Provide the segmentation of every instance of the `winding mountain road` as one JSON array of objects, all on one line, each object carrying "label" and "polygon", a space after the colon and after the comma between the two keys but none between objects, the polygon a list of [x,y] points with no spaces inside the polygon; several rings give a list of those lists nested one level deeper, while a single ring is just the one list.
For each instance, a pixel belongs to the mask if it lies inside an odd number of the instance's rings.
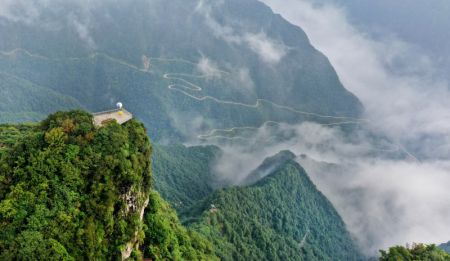
[{"label": "winding mountain road", "polygon": [[[333,126],[354,124],[355,125],[363,123],[370,123],[369,119],[363,119],[351,117],[325,115],[317,113],[299,110],[289,106],[281,105],[266,99],[256,99],[255,104],[248,104],[234,101],[224,100],[211,96],[196,96],[188,92],[201,92],[203,88],[181,77],[199,78],[207,78],[207,75],[197,75],[181,73],[165,73],[162,78],[172,81],[179,81],[184,84],[174,83],[168,85],[168,89],[179,92],[195,100],[200,101],[211,100],[217,103],[226,105],[239,106],[248,108],[257,109],[266,104],[278,109],[287,111],[298,114],[322,119],[339,120],[336,122],[328,123],[319,125],[326,126]],[[113,57],[107,54],[99,52],[95,52],[85,57],[72,57],[60,59],[47,57],[42,55],[33,53],[27,50],[21,48],[17,48],[9,51],[0,51],[0,55],[7,56],[13,56],[22,53],[30,57],[47,60],[55,61],[72,60],[72,61],[102,57],[119,64],[142,73],[150,73],[149,71],[121,59]],[[251,129],[256,130],[270,123],[279,124],[283,124],[275,121],[268,121],[259,126],[249,126],[235,127],[228,129],[213,129],[207,134],[198,135],[198,139],[226,138],[224,139],[247,139],[243,137],[228,137],[221,135],[213,135],[216,133],[222,132],[227,133],[242,129]],[[196,66],[198,64],[184,59],[151,57],[150,56],[149,61],[156,61],[172,63],[178,62]],[[397,148],[419,163],[419,161],[414,155],[406,150],[403,146],[393,143]],[[221,74],[229,76],[231,73],[221,70],[215,70]]]}]

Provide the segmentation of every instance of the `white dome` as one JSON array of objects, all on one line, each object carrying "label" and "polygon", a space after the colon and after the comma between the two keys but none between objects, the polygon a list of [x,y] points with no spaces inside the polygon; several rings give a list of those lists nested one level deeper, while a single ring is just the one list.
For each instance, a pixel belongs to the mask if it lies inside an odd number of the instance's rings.
[{"label": "white dome", "polygon": [[123,108],[123,104],[120,102],[119,101],[116,105],[118,109],[122,109]]}]

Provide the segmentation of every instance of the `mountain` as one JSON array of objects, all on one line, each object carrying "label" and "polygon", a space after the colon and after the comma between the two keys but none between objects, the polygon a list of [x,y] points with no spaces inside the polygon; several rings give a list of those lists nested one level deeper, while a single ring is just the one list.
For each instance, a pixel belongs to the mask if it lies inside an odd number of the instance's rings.
[{"label": "mountain", "polygon": [[255,183],[271,173],[285,163],[296,158],[295,154],[289,151],[282,151],[277,154],[264,160],[262,164],[255,170],[250,173],[244,181],[243,183],[246,184],[251,184]]},{"label": "mountain", "polygon": [[[363,109],[357,98],[342,86],[336,73],[325,56],[312,47],[303,31],[272,12],[268,7],[255,0],[199,1],[195,0],[146,0],[89,2],[72,0],[27,4],[20,2],[8,4],[0,14],[0,76],[7,78],[3,84],[17,86],[17,90],[0,96],[0,104],[5,104],[7,108],[0,107],[0,121],[7,122],[20,120],[42,119],[48,112],[70,108],[80,108],[92,111],[108,110],[119,100],[146,125],[154,141],[179,141],[194,138],[213,129],[225,129],[242,126],[260,126],[269,121],[296,123],[308,120],[325,123],[345,121],[349,118],[331,118],[327,116],[358,117]],[[25,94],[31,88],[31,95]]]},{"label": "mountain", "polygon": [[331,204],[317,189],[301,166],[295,161],[296,157],[291,151],[283,151],[264,160],[259,167],[250,173],[244,183],[249,185],[234,186],[231,184],[218,182],[214,167],[218,160],[223,160],[221,149],[213,146],[156,146],[153,163],[155,186],[177,210],[178,214],[185,225],[205,236],[212,242],[215,253],[223,260],[360,260],[362,256],[339,215]]},{"label": "mountain", "polygon": [[[217,255],[224,260],[283,260],[314,259],[359,260],[361,256],[340,217],[329,202],[316,188],[300,165],[294,161],[295,156],[287,150],[265,160],[253,173],[254,180],[250,186],[219,188],[228,185],[216,183],[212,166],[219,158],[222,150],[213,146],[188,147],[180,145],[156,146],[152,164],[155,174],[155,187],[151,183],[150,158],[152,150],[143,125],[133,119],[121,126],[113,122],[101,128],[94,128],[91,114],[79,111],[53,114],[39,124],[15,125],[0,125],[0,166],[2,175],[0,181],[0,215],[1,221],[0,246],[2,260],[24,257],[38,259],[67,259],[132,257],[137,259],[147,257],[156,260],[176,259],[195,260],[215,260]],[[175,211],[160,197],[155,188],[159,189],[177,209],[188,228],[181,224]],[[255,175],[262,172],[266,175]]]},{"label": "mountain", "polygon": [[125,259],[131,256],[134,259],[142,259],[143,254],[156,260],[176,259],[203,260],[215,260],[210,243],[198,234],[183,227],[174,212],[158,195],[152,188],[151,158],[152,148],[143,125],[136,120],[132,120],[122,125],[112,122],[101,128],[94,128],[91,114],[80,111],[53,114],[40,123],[32,125],[0,125],[0,260],[76,260],[91,259],[108,260]]},{"label": "mountain", "polygon": [[69,96],[65,96],[51,89],[34,84],[31,82],[6,73],[0,72],[0,95],[1,99],[0,108],[0,118],[6,122],[17,122],[30,121],[38,118],[42,118],[53,111],[56,108],[64,109],[67,110],[71,108],[80,108],[81,104]]},{"label": "mountain", "polygon": [[450,41],[450,18],[448,14],[450,11],[450,4],[445,0],[439,0],[419,1],[411,0],[397,1],[381,0],[377,1],[363,0],[320,0],[320,2],[327,3],[332,3],[345,8],[350,21],[353,24],[378,38],[382,37],[386,35],[398,37],[406,42],[411,43],[419,49],[417,52],[424,53],[430,56],[432,60],[440,66],[445,75],[450,68],[450,48],[447,43]]},{"label": "mountain", "polygon": [[198,202],[214,192],[220,184],[217,183],[212,168],[214,164],[219,158],[222,152],[219,147],[211,146],[197,146],[189,147],[182,145],[172,145],[166,146],[158,145],[154,147],[154,152],[152,160],[155,184],[155,188],[161,195],[165,199],[174,207],[178,210],[189,209]]},{"label": "mountain", "polygon": [[[409,42],[417,44],[423,48],[437,53],[442,52],[448,57],[450,54],[450,48],[442,45],[450,39],[450,19],[447,14],[450,10],[450,6],[446,0],[432,0],[424,2],[411,0],[407,0],[400,2],[395,2],[387,0],[374,1],[366,0],[350,0],[346,1],[340,0],[320,0],[323,2],[331,2],[347,8],[349,17],[351,21],[362,26],[371,31],[381,33],[380,30],[386,30],[399,36]],[[411,18],[415,18],[414,24],[410,24]]]},{"label": "mountain", "polygon": [[[93,128],[90,114],[79,112],[57,113],[38,125],[3,125],[0,137],[1,168],[3,168],[0,215],[4,228],[0,240],[0,251],[6,260],[18,256],[42,258],[46,254],[37,246],[44,245],[58,252],[55,258],[94,259],[112,259],[120,257],[164,259],[215,260],[217,255],[224,259],[324,259],[355,260],[361,257],[341,219],[327,199],[317,190],[291,153],[285,152],[268,159],[251,174],[246,186],[233,187],[216,179],[213,166],[222,154],[221,149],[213,146],[189,147],[173,144],[206,142],[221,133],[233,134],[237,127],[253,130],[268,123],[298,123],[309,121],[325,124],[354,126],[364,109],[356,97],[345,89],[327,58],[313,47],[302,29],[291,24],[257,0],[140,0],[62,1],[50,0],[42,2],[7,1],[0,9],[0,122],[42,120],[48,113],[75,108],[93,112],[110,109],[120,100],[146,127],[134,120],[121,126],[113,123],[103,128]],[[149,173],[151,148],[146,133],[159,145],[154,146],[153,160],[154,176]],[[17,253],[16,245],[23,242],[29,252]],[[30,170],[42,168],[41,175],[24,175]],[[52,186],[63,188],[61,194],[54,194]],[[20,190],[22,186],[31,187],[30,195]],[[25,196],[35,197],[40,204],[34,204]],[[77,174],[66,178],[67,168]],[[71,186],[75,177],[75,185],[66,193],[65,186]],[[150,204],[143,213],[147,198]],[[21,212],[15,216],[16,206]],[[14,177],[16,171],[23,176]]]},{"label": "mountain", "polygon": [[[223,260],[361,260],[362,256],[346,228],[344,222],[328,200],[317,189],[301,166],[292,159],[285,160],[268,175],[254,184],[249,186],[227,188],[218,190],[204,200],[192,209],[190,213],[183,213],[190,216],[189,226],[207,237],[213,243],[216,253]],[[266,160],[262,165],[268,165]],[[281,155],[288,153],[283,151]]]},{"label": "mountain", "polygon": [[450,253],[450,240],[449,242],[442,244],[439,246],[440,248],[449,253]]},{"label": "mountain", "polygon": [[199,234],[182,226],[175,211],[161,198],[157,192],[152,192],[149,197],[149,204],[144,217],[144,222],[146,227],[144,245],[144,256],[153,260],[220,260],[214,254],[212,244]]}]

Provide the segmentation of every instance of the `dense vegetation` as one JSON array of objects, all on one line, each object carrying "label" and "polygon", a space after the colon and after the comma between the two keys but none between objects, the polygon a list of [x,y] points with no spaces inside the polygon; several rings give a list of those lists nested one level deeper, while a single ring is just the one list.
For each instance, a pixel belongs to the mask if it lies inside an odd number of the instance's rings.
[{"label": "dense vegetation", "polygon": [[381,254],[380,261],[423,261],[446,261],[450,260],[450,255],[444,251],[433,245],[414,244],[411,248],[407,247],[399,246],[391,247],[388,251],[380,250]]},{"label": "dense vegetation", "polygon": [[20,125],[0,125],[0,153],[9,151],[17,142],[18,140],[24,136],[26,136],[28,132],[32,131],[35,126],[34,124],[24,124]]},{"label": "dense vegetation", "polygon": [[150,195],[149,207],[147,208],[144,220],[146,226],[144,250],[145,256],[155,260],[203,260],[207,261],[219,259],[214,255],[212,246],[210,242],[200,235],[192,230],[188,230],[181,225],[175,211],[165,201],[161,199],[158,193],[152,192]]},{"label": "dense vegetation", "polygon": [[45,118],[48,114],[53,112],[57,109],[68,109],[81,108],[81,104],[69,96],[60,94],[50,88],[41,86],[11,74],[5,73],[0,71],[0,122],[19,122],[28,121]]},{"label": "dense vegetation", "polygon": [[361,256],[340,217],[331,204],[314,186],[302,168],[295,161],[289,160],[282,164],[269,175],[255,184],[247,187],[237,187],[219,190],[205,200],[189,213],[183,213],[191,216],[190,226],[206,236],[213,243],[216,253],[224,260],[360,260]]},{"label": "dense vegetation", "polygon": [[[217,100],[240,102],[250,105],[255,105],[257,97],[300,110],[325,114],[357,117],[362,108],[360,102],[343,87],[326,57],[311,46],[305,33],[299,28],[290,24],[257,0],[229,0],[220,5],[213,1],[204,1],[204,5],[212,5],[208,16],[201,10],[194,11],[199,2],[195,0],[136,0],[132,1],[122,1],[112,4],[108,1],[96,1],[87,8],[82,8],[71,1],[51,1],[55,7],[41,12],[40,21],[57,26],[54,31],[35,23],[24,23],[20,20],[8,20],[0,16],[0,123],[44,118],[48,113],[69,108],[84,108],[94,112],[110,108],[119,99],[144,122],[155,141],[175,140],[200,134],[214,128],[229,128],[237,126],[259,126],[268,121],[297,123],[305,120],[326,121],[330,120],[297,113],[275,106],[269,102],[261,102],[258,106],[239,106]],[[231,27],[236,36],[242,38],[247,35],[280,49],[280,61],[265,61],[264,54],[245,42],[234,44],[216,35],[207,16],[223,27]],[[67,19],[69,13],[77,21],[89,21],[88,34],[95,47],[89,45]],[[201,70],[200,61],[209,66],[211,76]],[[187,81],[202,87],[202,91],[196,91]],[[151,60],[147,69],[143,61],[146,56]],[[218,99],[196,99],[211,96]],[[22,13],[18,6],[14,13]],[[168,80],[165,73],[172,73]],[[172,90],[167,87],[174,83]]]},{"label": "dense vegetation", "polygon": [[191,208],[192,205],[203,199],[214,191],[216,186],[213,173],[211,172],[211,168],[221,153],[219,147],[209,146],[204,146],[188,147],[181,145],[173,145],[169,146],[155,146],[152,160],[155,183],[155,189],[161,194],[163,198],[169,201],[173,207],[180,211]]},{"label": "dense vegetation", "polygon": [[133,241],[136,233],[142,235],[142,225],[139,219],[139,212],[143,207],[150,188],[151,175],[149,158],[151,154],[151,147],[144,129],[140,123],[132,121],[123,126],[113,123],[98,130],[93,127],[91,114],[75,111],[68,113],[55,113],[26,134],[1,158],[0,216],[1,220],[0,249],[2,259],[93,259],[117,257],[127,243]]},{"label": "dense vegetation", "polygon": [[[93,126],[91,114],[79,111],[56,113],[37,125],[0,126],[1,159],[0,164],[0,260],[112,260],[126,257],[131,253],[134,258],[141,258],[142,254],[138,249],[139,243],[146,254],[157,260],[182,256],[188,259],[212,259],[203,257],[203,252],[208,252],[211,246],[197,235],[182,228],[176,217],[164,202],[151,192],[151,165],[150,160],[152,149],[143,125],[133,119],[122,126],[112,122],[101,128],[97,129]],[[143,223],[144,208],[150,200],[148,210]]]}]

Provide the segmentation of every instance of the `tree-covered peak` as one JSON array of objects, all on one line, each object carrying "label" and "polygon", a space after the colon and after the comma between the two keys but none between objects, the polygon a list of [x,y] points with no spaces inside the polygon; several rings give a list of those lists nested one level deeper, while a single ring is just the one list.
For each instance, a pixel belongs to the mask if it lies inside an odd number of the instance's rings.
[{"label": "tree-covered peak", "polygon": [[1,222],[0,245],[2,259],[99,259],[126,256],[128,246],[136,250],[142,239],[142,227],[141,214],[146,206],[151,184],[150,154],[152,149],[144,127],[140,122],[132,121],[122,126],[113,122],[103,128],[98,129],[94,128],[91,114],[80,111],[54,113],[42,122],[23,133],[7,153],[2,155],[0,193],[0,216]]},{"label": "tree-covered peak", "polygon": [[[146,254],[160,260],[172,257],[181,258],[214,259],[214,255],[204,256],[211,247],[207,241],[182,227],[176,216],[163,200],[152,194],[152,183],[151,160],[152,148],[144,125],[136,120],[132,120],[120,125],[113,121],[99,128],[94,127],[91,114],[81,111],[71,111],[54,113],[39,124],[29,125],[0,125],[0,243],[0,260],[93,260],[142,259]],[[154,236],[162,233],[171,235],[168,240],[160,240]],[[145,214],[146,207],[150,213]]]},{"label": "tree-covered peak", "polygon": [[[341,218],[332,205],[320,191],[315,187],[302,167],[294,159],[287,159],[265,177],[252,185],[219,189],[207,198],[189,213],[182,213],[190,217],[189,224],[212,241],[216,252],[223,260],[362,260],[362,256]],[[278,155],[285,155],[293,157],[291,153],[284,152]]]},{"label": "tree-covered peak", "polygon": [[250,173],[244,181],[243,184],[253,184],[255,183],[279,169],[282,165],[288,161],[292,160],[296,158],[295,154],[288,150],[283,150],[271,157],[266,158],[255,170]]}]

